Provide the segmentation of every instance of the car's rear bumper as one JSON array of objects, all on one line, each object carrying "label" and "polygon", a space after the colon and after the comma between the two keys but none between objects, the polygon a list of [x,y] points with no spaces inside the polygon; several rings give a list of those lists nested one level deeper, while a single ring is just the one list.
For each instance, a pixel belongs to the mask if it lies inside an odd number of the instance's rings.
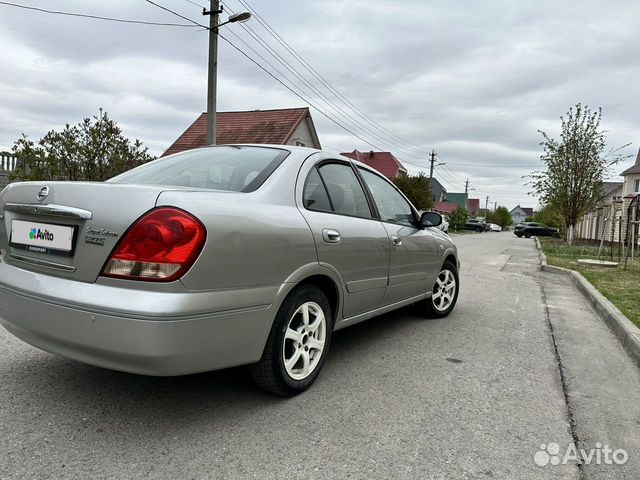
[{"label": "car's rear bumper", "polygon": [[[138,311],[110,313],[104,311],[103,305],[91,305],[91,299],[113,294],[113,287],[96,284],[82,284],[80,288],[93,294],[82,297],[83,305],[70,304],[51,299],[50,294],[66,285],[71,291],[79,282],[36,274],[0,262],[0,323],[17,337],[38,348],[89,364],[116,370],[149,375],[178,375],[206,371],[255,362],[260,359],[274,316],[274,308],[270,303],[219,311],[213,306],[201,307],[214,313],[194,313],[184,316],[157,317],[151,318]],[[161,312],[163,307],[157,303],[163,299],[157,293],[120,289],[120,307],[127,304],[129,298],[137,297],[133,304],[140,305],[140,296],[149,295],[149,300],[155,302],[154,311]],[[180,302],[189,302],[194,292],[186,292],[176,299],[176,293],[166,294],[166,308],[169,313]],[[22,290],[15,289],[15,284],[24,284],[26,279],[36,280],[40,278],[40,289]],[[249,299],[265,295],[248,289],[245,293]]]}]

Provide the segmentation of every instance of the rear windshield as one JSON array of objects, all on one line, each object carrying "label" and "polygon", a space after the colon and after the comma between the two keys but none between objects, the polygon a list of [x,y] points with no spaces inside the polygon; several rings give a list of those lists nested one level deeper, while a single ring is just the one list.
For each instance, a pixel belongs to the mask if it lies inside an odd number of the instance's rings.
[{"label": "rear windshield", "polygon": [[241,192],[250,192],[256,190],[280,164],[290,152],[274,148],[252,147],[239,147],[219,146],[186,151],[150,162],[108,180],[115,183],[189,187]]}]

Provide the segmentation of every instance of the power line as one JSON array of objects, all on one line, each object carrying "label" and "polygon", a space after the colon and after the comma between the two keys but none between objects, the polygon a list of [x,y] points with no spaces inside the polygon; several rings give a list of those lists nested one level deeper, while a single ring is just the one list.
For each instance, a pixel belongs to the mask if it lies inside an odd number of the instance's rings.
[{"label": "power line", "polygon": [[479,167],[502,168],[500,167],[509,168],[538,168],[542,165],[513,165],[491,164],[477,164],[457,163],[447,162],[448,165],[465,166]]},{"label": "power line", "polygon": [[[273,69],[287,81],[291,86],[287,84],[249,55],[224,36],[219,34],[220,37],[275,80],[289,90],[289,91],[309,104],[325,117],[346,131],[367,144],[379,150],[384,150],[371,141],[365,138],[352,130],[339,121],[338,121],[296,90],[295,83],[273,65],[269,62],[252,47],[240,37],[231,31],[231,33],[256,54],[259,58]],[[146,0],[147,2],[172,14],[190,22],[197,26],[208,29],[208,27],[178,13],[151,0]],[[325,101],[324,103],[329,105],[329,109],[334,103]]]},{"label": "power line", "polygon": [[[314,95],[336,115],[356,129],[373,138],[379,137],[381,135],[368,125],[366,120],[360,119],[357,114],[351,113],[338,104],[328,95],[322,91],[308,79],[296,68],[289,62],[265,40],[248,24],[241,24],[242,29],[262,47],[272,57],[295,77],[299,81],[300,81],[312,96]],[[394,145],[394,149],[407,150],[407,147],[398,142],[394,137],[389,140],[385,139],[385,142]],[[235,37],[265,61],[266,61],[259,53],[238,35],[232,32]],[[290,82],[295,85],[296,82],[287,77],[282,71],[277,71],[282,75]],[[237,13],[224,2],[221,3],[233,14]],[[427,155],[424,153],[417,158],[423,158]],[[246,8],[251,8],[250,6],[243,3]],[[266,29],[261,22],[262,27]]]},{"label": "power line", "polygon": [[206,10],[207,7],[204,6],[191,0],[184,0],[187,2],[195,6],[202,8]]},{"label": "power line", "polygon": [[256,19],[271,36],[275,38],[281,46],[309,71],[312,75],[344,104],[351,109],[354,113],[356,112],[368,119],[369,123],[373,125],[376,130],[383,132],[383,135],[392,139],[394,143],[408,145],[400,148],[406,150],[411,150],[421,153],[420,157],[426,156],[426,149],[422,146],[408,141],[387,129],[381,125],[351,102],[334,87],[302,57],[278,34],[246,0],[238,0],[244,7],[251,11]]},{"label": "power line", "polygon": [[13,7],[45,13],[76,17],[115,22],[133,24],[137,24],[155,26],[160,26],[183,27],[194,28],[194,25],[171,23],[167,23],[144,21],[132,20],[117,18],[71,12],[53,10],[49,10],[41,8],[23,5],[13,3],[4,1],[0,1],[0,4]]},{"label": "power line", "polygon": [[206,29],[209,30],[209,27],[208,27],[193,20],[174,11],[157,3],[156,3],[151,0],[145,0],[146,2],[151,4],[174,15],[187,21],[195,25]]},{"label": "power line", "polygon": [[[288,85],[245,52],[221,34],[218,33],[219,37],[221,38],[240,53],[261,69],[275,80],[282,85],[299,98],[308,103],[324,116],[331,121],[370,146],[380,150],[380,147],[365,139],[337,121],[308,99],[303,96]],[[146,2],[164,10],[192,23],[208,30],[209,28],[164,6],[158,4],[150,0],[145,0]],[[280,73],[274,66],[267,62],[273,68]],[[260,57],[265,61],[264,57]]]},{"label": "power line", "polygon": [[363,138],[346,127],[319,108],[292,88],[287,85],[268,70],[221,34],[219,34],[220,38],[221,38],[249,60],[256,65],[271,77],[286,88],[292,93],[302,100],[310,104],[320,113],[328,119],[365,143],[379,150],[383,150],[378,146]]},{"label": "power line", "polygon": [[[288,85],[245,52],[221,34],[218,35],[235,49],[279,83],[289,90],[289,91],[309,104],[324,116],[331,121],[342,128],[346,131],[367,144],[379,150],[384,150],[372,142],[364,138],[338,121],[333,118],[328,114],[307,98],[294,89],[296,85],[290,86]],[[194,25],[208,30],[209,28],[195,21],[151,0],[145,0],[146,2],[194,24]],[[234,34],[238,38],[266,63],[289,82],[294,83],[269,62],[254,49],[241,39],[241,38]]]}]

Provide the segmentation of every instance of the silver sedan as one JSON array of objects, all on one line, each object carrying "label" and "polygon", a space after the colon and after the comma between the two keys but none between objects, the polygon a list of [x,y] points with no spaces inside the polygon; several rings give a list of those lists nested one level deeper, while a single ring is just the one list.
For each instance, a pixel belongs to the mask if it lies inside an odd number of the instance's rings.
[{"label": "silver sedan", "polygon": [[240,145],[200,148],[156,160],[102,183],[56,182],[12,183],[0,193],[0,323],[17,337],[41,349],[96,366],[146,375],[180,375],[246,364],[258,385],[279,395],[292,395],[307,389],[316,378],[328,353],[332,332],[415,302],[427,316],[446,317],[455,306],[459,290],[457,250],[451,239],[437,228],[443,218],[432,212],[421,215],[392,183],[368,166],[327,152],[287,146]]}]

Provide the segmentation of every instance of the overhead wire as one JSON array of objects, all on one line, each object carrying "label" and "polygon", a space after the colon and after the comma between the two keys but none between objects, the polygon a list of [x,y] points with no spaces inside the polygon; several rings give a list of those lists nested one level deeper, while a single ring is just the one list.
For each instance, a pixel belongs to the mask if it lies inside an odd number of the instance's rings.
[{"label": "overhead wire", "polygon": [[189,18],[178,13],[173,10],[166,7],[155,2],[151,0],[145,0],[146,2],[172,14],[187,21],[192,23],[196,26],[198,26],[204,28],[208,30],[210,28],[206,26]]},{"label": "overhead wire", "polygon": [[236,45],[221,34],[218,35],[232,47],[265,72],[271,77],[286,88],[297,97],[313,106],[314,108],[326,118],[365,143],[379,150],[384,150],[378,146],[354,132],[342,124],[326,113],[320,108],[308,99],[292,88],[291,88],[258,62],[252,58]]},{"label": "overhead wire", "polygon": [[332,85],[315,69],[288,43],[263,18],[246,0],[238,0],[240,4],[249,10],[261,26],[296,60],[314,77],[344,104],[352,111],[367,119],[372,129],[376,129],[384,136],[392,139],[392,143],[396,143],[402,149],[418,152],[422,155],[426,156],[426,151],[425,147],[406,140],[382,126],[358,107],[351,102]]},{"label": "overhead wire", "polygon": [[[292,85],[288,85],[232,42],[221,34],[222,39],[275,80],[299,98],[308,103],[326,118],[366,144],[379,150],[386,150],[386,144],[390,143],[410,156],[423,157],[407,151],[419,152],[427,156],[424,147],[404,139],[383,126],[350,101],[334,87],[278,34],[246,0],[238,0],[245,8],[249,9],[264,29],[291,55],[343,104],[356,113],[367,119],[368,123],[358,120],[317,88],[296,69],[289,66],[281,55],[248,26],[242,25],[247,33],[308,88],[307,92],[314,92],[333,113],[341,117],[339,122],[309,99],[295,90],[298,86],[286,75],[269,62],[244,40],[234,32],[230,32]],[[189,24],[135,20],[56,10],[51,10],[3,1],[0,1],[0,5],[4,5],[44,13],[123,23],[156,26],[199,28],[210,30],[207,26],[151,0],[144,0],[148,3],[188,22]],[[535,168],[534,166],[514,165],[499,165],[451,163],[451,165],[480,167]],[[381,145],[354,131],[360,129],[377,137],[377,132],[384,132],[385,141]],[[457,184],[456,174],[445,167],[440,171],[446,179],[445,183]],[[430,166],[409,161],[398,156],[402,162],[427,171]],[[191,0],[184,0],[192,5],[207,8]],[[352,125],[352,129],[343,124],[345,120]],[[354,129],[354,124],[359,127]]]},{"label": "overhead wire", "polygon": [[205,11],[207,7],[206,7],[203,5],[198,3],[191,0],[185,0],[186,2],[198,7],[203,8]]},{"label": "overhead wire", "polygon": [[[273,69],[277,74],[274,74],[227,38],[218,32],[219,37],[221,38],[275,80],[296,96],[309,104],[326,118],[342,128],[349,133],[362,141],[366,144],[379,150],[386,150],[379,145],[378,142],[374,142],[355,131],[344,124],[344,120],[338,121],[312,101],[296,90],[296,85],[292,81],[270,62],[268,61],[246,42],[233,32],[234,36],[254,52],[259,58]],[[170,13],[190,22],[197,26],[208,30],[209,28],[202,24],[193,20],[151,0],[144,0],[147,2]],[[279,74],[292,84],[288,85],[283,80],[276,75]]]},{"label": "overhead wire", "polygon": [[0,4],[43,13],[85,18],[97,20],[116,22],[120,23],[135,24],[154,26],[183,27],[193,28],[196,26],[194,25],[146,21],[138,20],[134,20],[118,18],[71,12],[55,10],[50,10],[42,8],[13,3],[12,2],[0,1]]},{"label": "overhead wire", "polygon": [[[334,100],[315,85],[268,43],[249,25],[242,23],[241,28],[251,37],[281,65],[293,75],[298,80],[303,83],[309,93],[320,101],[336,115],[340,117],[342,122],[350,124],[352,129],[360,131],[362,135],[370,135],[374,138],[381,136],[373,127],[365,121],[358,118],[359,115],[351,113]],[[395,139],[381,138],[377,141],[392,145],[394,149],[407,150],[407,148]],[[233,33],[235,37],[257,54],[256,50],[251,47],[238,35]],[[233,14],[237,13],[226,3],[222,1],[222,5]],[[421,158],[426,157],[426,151],[420,156],[411,153],[406,153],[406,155]],[[247,5],[243,4],[247,8],[252,8]],[[286,77],[281,71],[279,73]],[[287,79],[291,82],[291,78]]]},{"label": "overhead wire", "polygon": [[[381,149],[376,144],[366,139],[354,132],[346,126],[332,117],[310,100],[283,81],[261,64],[223,35],[218,32],[218,36],[249,60],[292,93],[302,100],[309,104],[325,117],[346,131],[367,144],[377,149]],[[210,28],[178,13],[151,0],[144,0],[147,2],[170,13],[188,21],[198,26],[208,30]]]}]

